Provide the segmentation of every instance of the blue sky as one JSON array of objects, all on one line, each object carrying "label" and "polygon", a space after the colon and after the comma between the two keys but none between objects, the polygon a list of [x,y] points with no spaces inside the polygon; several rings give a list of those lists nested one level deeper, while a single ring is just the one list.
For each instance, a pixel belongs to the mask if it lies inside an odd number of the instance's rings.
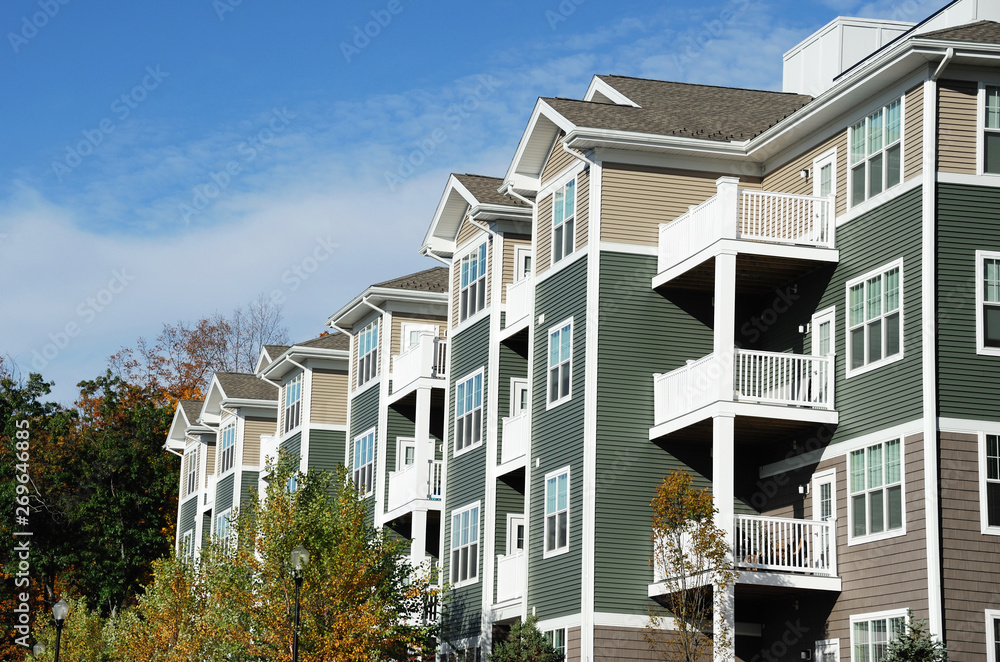
[{"label": "blue sky", "polygon": [[[839,14],[918,21],[945,4],[944,0],[803,1],[707,0],[698,3],[588,0],[445,2],[406,0],[280,3],[275,0],[178,0],[169,3],[63,0],[7,0],[0,9],[0,90],[0,354],[12,356],[23,372],[38,371],[55,382],[54,397],[68,404],[76,394],[75,383],[100,374],[109,355],[140,337],[155,338],[163,323],[229,312],[263,292],[280,298],[293,341],[316,336],[329,315],[369,284],[437,264],[416,254],[450,171],[503,176],[538,95],[581,98],[593,74],[602,73],[780,90],[782,53]],[[420,165],[399,170],[407,159]]]}]

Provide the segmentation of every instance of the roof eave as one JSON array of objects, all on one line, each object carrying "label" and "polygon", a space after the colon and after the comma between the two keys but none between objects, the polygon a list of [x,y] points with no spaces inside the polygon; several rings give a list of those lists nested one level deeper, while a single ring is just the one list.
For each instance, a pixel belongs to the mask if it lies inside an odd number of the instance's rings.
[{"label": "roof eave", "polygon": [[[531,189],[519,188],[519,186],[540,178],[541,171],[544,164],[544,160],[538,165],[537,169],[527,173],[520,171],[520,166],[525,157],[525,151],[533,140],[543,140],[550,143],[552,138],[549,134],[539,135],[539,122],[543,118],[555,125],[556,129],[568,133],[574,129],[575,125],[540,98],[536,102],[527,126],[521,137],[514,157],[504,177],[502,188],[505,189],[511,186],[520,194],[534,194],[538,188]],[[523,175],[518,179],[516,175]]]},{"label": "roof eave", "polygon": [[717,141],[622,130],[579,127],[569,132],[564,140],[567,146],[583,151],[599,147],[618,149],[633,149],[640,148],[653,151],[686,152],[708,153],[721,157],[741,157],[746,155],[746,147],[749,141]]},{"label": "roof eave", "polygon": [[[356,297],[352,301],[328,318],[327,325],[340,327],[351,328],[360,318],[365,317],[371,312],[376,311],[364,302],[367,298],[371,304],[378,306],[389,300],[414,303],[439,304],[448,304],[448,292],[433,292],[392,288],[387,288],[372,286]],[[365,312],[358,312],[363,307]]]},{"label": "roof eave", "polygon": [[247,408],[251,407],[262,408],[277,408],[277,395],[274,400],[269,399],[265,400],[261,399],[243,398],[223,398],[220,402],[220,406],[226,408]]},{"label": "roof eave", "polygon": [[296,359],[342,359],[347,361],[351,358],[348,350],[324,348],[310,348],[293,346],[270,364],[261,374],[267,378],[284,375],[288,372],[288,366],[299,368],[292,362]]}]

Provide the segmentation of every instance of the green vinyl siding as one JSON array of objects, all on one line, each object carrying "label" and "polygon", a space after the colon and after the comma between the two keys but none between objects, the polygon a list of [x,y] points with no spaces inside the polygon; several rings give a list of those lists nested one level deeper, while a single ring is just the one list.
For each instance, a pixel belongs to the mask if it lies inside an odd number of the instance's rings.
[{"label": "green vinyl siding", "polygon": [[342,464],[345,453],[346,433],[342,431],[322,430],[310,429],[308,468],[335,472],[338,466]]},{"label": "green vinyl siding", "polygon": [[499,379],[498,393],[496,394],[498,417],[497,426],[498,442],[496,452],[497,460],[499,464],[503,444],[502,431],[502,420],[510,415],[510,404],[512,395],[511,388],[511,378],[518,378],[526,379],[528,370],[526,350],[525,346],[523,355],[515,348],[505,343],[501,343],[499,347],[499,363],[498,367]]},{"label": "green vinyl siding", "polygon": [[[507,514],[524,514],[524,495],[514,486],[500,478],[497,482],[495,520],[495,551],[497,556],[506,555],[507,545]],[[496,590],[497,586],[496,573],[496,565],[494,565],[493,589],[492,602],[496,602]]]},{"label": "green vinyl siding", "polygon": [[299,457],[301,452],[301,430],[279,444],[279,451],[282,451],[294,457]]},{"label": "green vinyl siding", "polygon": [[[674,302],[648,287],[657,269],[657,257],[602,251],[600,273],[600,324],[598,340],[598,378],[596,448],[595,563],[595,607],[596,611],[647,615],[647,585],[653,580],[649,562],[652,552],[649,504],[667,471],[685,466],[648,438],[653,422],[653,373],[669,371],[712,352],[713,330]],[[698,486],[708,486],[708,478],[699,477]],[[684,339],[673,343],[670,338]]]},{"label": "green vinyl siding", "polygon": [[[587,257],[583,257],[537,284],[534,317],[544,313],[545,321],[534,329],[534,362],[532,380],[531,493],[528,588],[528,610],[535,609],[540,620],[579,613],[581,600],[583,481],[584,393],[586,330]],[[569,552],[543,559],[544,503],[544,478],[546,473],[570,466],[569,521]],[[548,338],[548,330],[573,317],[572,342],[571,399],[551,409],[546,410]]]},{"label": "green vinyl siding", "polygon": [[[373,385],[357,396],[350,400],[350,434],[348,438],[349,450],[348,472],[353,471],[353,445],[354,439],[377,425],[378,421],[378,409],[380,400],[379,385]],[[369,521],[374,522],[375,508],[375,501],[374,496],[364,499]],[[380,446],[379,431],[376,429],[376,455],[375,460],[377,468],[383,450]]]},{"label": "green vinyl siding", "polygon": [[[446,582],[450,580],[451,511],[480,501],[479,527],[480,535],[478,582],[452,590],[446,607],[445,634],[452,639],[476,636],[480,633],[483,581],[483,553],[485,510],[485,457],[488,402],[490,397],[488,372],[490,319],[487,315],[450,339],[449,348],[451,354],[448,407],[445,424],[448,430],[446,503],[443,511],[444,529],[443,567]],[[454,427],[456,382],[483,367],[483,416],[482,445],[454,456]]]},{"label": "green vinyl siding", "polygon": [[[389,474],[396,471],[398,437],[415,439],[415,426],[414,422],[394,407],[390,406],[387,411],[386,433],[385,465],[386,477],[383,503],[388,505]],[[410,411],[414,410],[411,406]]]},{"label": "green vinyl siding", "polygon": [[218,514],[232,507],[234,495],[234,473],[230,473],[218,481],[216,488],[215,509]]},{"label": "green vinyl siding", "polygon": [[202,514],[202,526],[203,524],[201,540],[198,542],[199,546],[204,546],[210,537],[211,536],[212,518],[212,511],[208,511]]},{"label": "green vinyl siding", "polygon": [[249,471],[243,471],[241,478],[241,493],[240,504],[241,510],[250,502],[257,500],[258,494],[258,486],[259,472]]},{"label": "green vinyl siding", "polygon": [[976,348],[976,250],[1000,251],[1000,192],[997,188],[942,184],[938,188],[938,330],[939,412],[942,417],[1000,420],[1000,410],[995,405],[1000,398],[1000,356],[978,355]]},{"label": "green vinyl siding", "polygon": [[178,540],[182,539],[184,533],[195,528],[195,522],[198,504],[198,498],[194,497],[189,499],[182,504],[180,509],[179,526],[179,533]]}]

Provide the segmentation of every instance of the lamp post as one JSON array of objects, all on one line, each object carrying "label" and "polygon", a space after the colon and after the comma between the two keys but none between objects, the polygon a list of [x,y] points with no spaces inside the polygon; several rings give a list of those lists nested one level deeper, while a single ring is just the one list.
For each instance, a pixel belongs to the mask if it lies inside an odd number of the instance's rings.
[{"label": "lamp post", "polygon": [[69,606],[64,599],[60,599],[53,607],[52,610],[56,625],[56,645],[55,649],[54,662],[58,662],[59,658],[61,638],[61,633],[64,622],[68,614]]},{"label": "lamp post", "polygon": [[298,648],[300,613],[300,589],[303,581],[302,574],[303,567],[308,564],[310,556],[309,552],[302,545],[298,545],[290,552],[290,561],[294,571],[295,591],[295,602],[292,649],[292,662],[298,662]]}]

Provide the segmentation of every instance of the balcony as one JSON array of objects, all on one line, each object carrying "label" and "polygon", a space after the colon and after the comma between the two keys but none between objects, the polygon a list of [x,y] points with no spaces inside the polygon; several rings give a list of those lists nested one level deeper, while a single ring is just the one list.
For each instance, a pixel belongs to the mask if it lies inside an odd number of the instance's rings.
[{"label": "balcony", "polygon": [[722,356],[711,354],[668,373],[654,374],[654,427],[649,434],[651,439],[676,431],[724,411],[757,418],[836,424],[837,416],[834,407],[834,356],[813,356],[751,350],[736,349],[733,353]]},{"label": "balcony", "polygon": [[438,508],[443,497],[443,463],[438,460],[431,460],[424,464],[414,463],[399,471],[390,472],[388,478],[388,492],[387,511],[391,512],[415,505],[419,501],[436,501]]},{"label": "balcony", "polygon": [[392,357],[392,393],[397,394],[403,391],[419,379],[423,378],[436,379],[446,379],[447,351],[447,340],[437,337],[430,333],[425,333],[420,336],[419,341],[404,352]]},{"label": "balcony", "polygon": [[504,328],[509,329],[520,325],[530,316],[532,308],[533,284],[533,278],[528,276],[514,283],[506,284],[506,307]]},{"label": "balcony", "polygon": [[273,463],[277,463],[279,451],[278,435],[262,435],[260,438],[260,458],[261,476],[265,477],[268,475],[267,466],[269,460]]},{"label": "balcony", "polygon": [[216,490],[216,475],[212,474],[207,477],[202,506],[206,509],[210,509],[214,505],[214,501]]},{"label": "balcony", "polygon": [[[718,193],[673,221],[659,226],[658,275],[653,280],[653,288],[669,283],[680,288],[704,289],[709,268],[706,264],[721,249],[734,250],[739,254],[754,256],[755,270],[745,258],[740,273],[754,273],[765,281],[758,289],[766,290],[805,271],[814,269],[818,262],[836,262],[840,258],[835,248],[835,206],[833,197],[816,197],[738,188],[736,178],[723,177],[717,181]],[[769,266],[761,270],[761,261]]]},{"label": "balcony", "polygon": [[515,416],[502,418],[502,425],[501,465],[506,465],[524,457],[526,452],[530,430],[528,412],[523,412]]},{"label": "balcony", "polygon": [[521,598],[522,596],[525,577],[525,552],[522,550],[510,555],[497,555],[497,584],[496,605]]}]

